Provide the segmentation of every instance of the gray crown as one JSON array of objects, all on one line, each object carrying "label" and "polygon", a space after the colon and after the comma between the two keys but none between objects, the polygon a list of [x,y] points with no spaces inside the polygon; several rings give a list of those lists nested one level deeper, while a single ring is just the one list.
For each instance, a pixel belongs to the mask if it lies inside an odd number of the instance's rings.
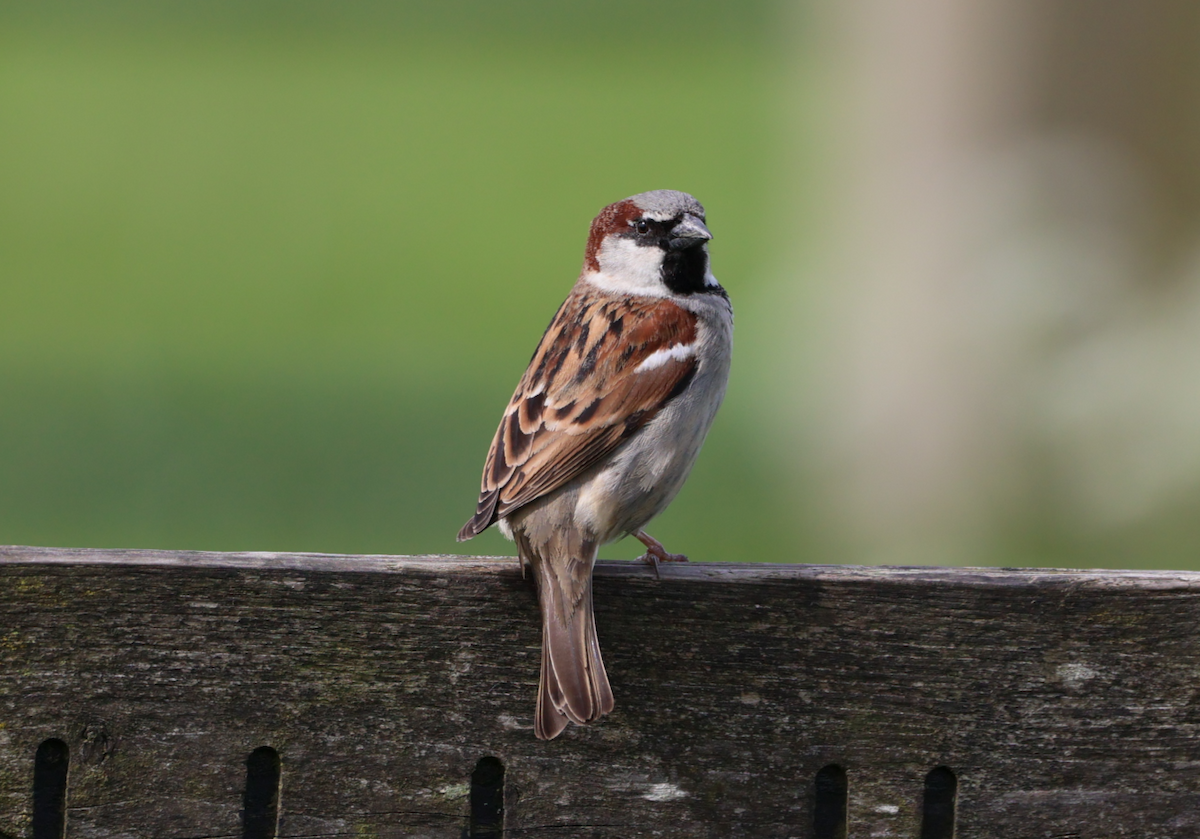
[{"label": "gray crown", "polygon": [[659,220],[668,220],[684,213],[690,213],[704,220],[705,214],[703,206],[691,195],[683,192],[672,190],[655,190],[635,195],[630,199],[645,213]]}]

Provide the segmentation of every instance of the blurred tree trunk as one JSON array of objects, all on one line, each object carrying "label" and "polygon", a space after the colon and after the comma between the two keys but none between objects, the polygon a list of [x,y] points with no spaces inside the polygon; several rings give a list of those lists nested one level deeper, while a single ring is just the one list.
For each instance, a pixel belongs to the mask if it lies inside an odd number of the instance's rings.
[{"label": "blurred tree trunk", "polygon": [[1156,225],[1147,252],[1161,270],[1195,247],[1200,213],[1200,4],[1186,0],[1149,0],[1133,3],[1116,0],[1062,0],[1058,2],[1024,2],[1031,25],[1041,32],[1035,70],[1024,96],[1028,103],[1024,118],[1033,131],[1076,130],[1098,135],[1119,146],[1136,161],[1149,189],[1156,213]]},{"label": "blurred tree trunk", "polygon": [[[1179,0],[1134,3],[1117,0],[864,0],[824,8],[820,22],[836,44],[838,153],[828,308],[822,384],[813,400],[822,409],[807,447],[828,499],[827,517],[861,560],[1060,563],[1083,550],[1090,562],[1130,564],[1121,544],[1155,552],[1148,564],[1179,564],[1167,555],[1200,546],[1200,531],[1185,512],[1200,494],[1200,277],[1196,257],[1200,215],[1200,4]],[[1097,556],[1100,543],[1116,553]]]}]

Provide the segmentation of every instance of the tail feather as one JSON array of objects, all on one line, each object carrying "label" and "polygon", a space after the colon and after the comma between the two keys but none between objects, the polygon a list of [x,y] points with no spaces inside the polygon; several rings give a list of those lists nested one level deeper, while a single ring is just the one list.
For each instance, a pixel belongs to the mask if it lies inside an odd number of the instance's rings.
[{"label": "tail feather", "polygon": [[569,721],[580,724],[593,722],[613,709],[613,696],[603,664],[593,615],[591,572],[597,546],[588,540],[574,539],[576,550],[564,554],[555,550],[556,545],[547,546],[545,559],[532,549],[524,537],[518,539],[519,548],[528,555],[536,574],[543,621],[543,645],[541,673],[535,719],[535,734],[541,739],[552,739],[560,733]]},{"label": "tail feather", "polygon": [[549,660],[548,647],[543,643],[540,681],[536,705],[534,726],[536,735],[539,739],[548,740],[557,737],[567,725],[569,717],[561,710],[565,704],[561,688]]}]

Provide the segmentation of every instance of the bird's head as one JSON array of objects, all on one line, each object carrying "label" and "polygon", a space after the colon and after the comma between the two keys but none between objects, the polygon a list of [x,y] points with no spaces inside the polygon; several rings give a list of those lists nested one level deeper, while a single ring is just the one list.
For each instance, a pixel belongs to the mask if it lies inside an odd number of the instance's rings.
[{"label": "bird's head", "polygon": [[590,280],[612,291],[659,296],[717,292],[721,288],[709,270],[709,258],[706,244],[713,236],[706,227],[704,207],[689,194],[671,190],[657,190],[636,195],[608,206],[593,220],[587,243],[584,271]]}]

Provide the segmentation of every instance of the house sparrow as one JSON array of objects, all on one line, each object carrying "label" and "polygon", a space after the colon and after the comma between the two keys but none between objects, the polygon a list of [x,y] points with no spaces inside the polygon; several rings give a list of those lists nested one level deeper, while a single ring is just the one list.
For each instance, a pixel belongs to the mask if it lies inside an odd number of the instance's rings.
[{"label": "house sparrow", "polygon": [[458,541],[470,539],[496,522],[535,573],[543,622],[543,650],[534,728],[538,739],[552,739],[570,722],[590,723],[613,709],[613,697],[599,650],[592,607],[592,570],[599,546],[632,534],[647,546],[647,561],[685,561],[687,557],[671,554],[641,529],[673,500],[689,473],[724,396],[731,361],[733,313],[727,294],[710,271],[704,208],[690,194],[658,189],[609,205],[591,223],[581,275],[547,329],[502,418],[485,462],[477,511],[458,533]]}]

